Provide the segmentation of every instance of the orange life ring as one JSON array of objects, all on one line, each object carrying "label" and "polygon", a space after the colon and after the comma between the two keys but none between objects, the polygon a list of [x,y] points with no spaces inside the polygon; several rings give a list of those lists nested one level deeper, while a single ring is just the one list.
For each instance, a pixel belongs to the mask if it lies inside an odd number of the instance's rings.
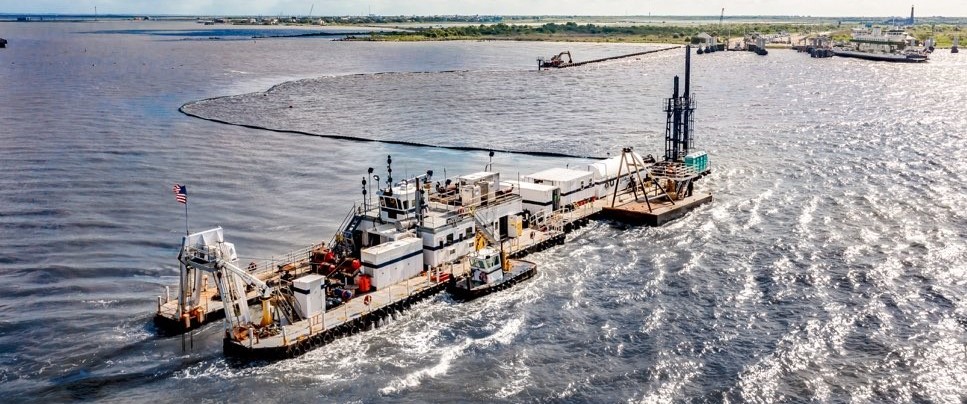
[{"label": "orange life ring", "polygon": [[370,305],[372,300],[372,299],[371,295],[366,295],[363,301],[365,305]]}]

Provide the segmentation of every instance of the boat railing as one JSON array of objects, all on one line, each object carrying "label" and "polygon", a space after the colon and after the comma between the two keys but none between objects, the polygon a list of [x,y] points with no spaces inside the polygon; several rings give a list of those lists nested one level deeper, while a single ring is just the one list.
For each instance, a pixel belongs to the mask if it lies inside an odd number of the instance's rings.
[{"label": "boat railing", "polygon": [[[291,327],[304,327],[308,336],[328,329],[325,319],[329,316],[338,316],[336,323],[343,324],[355,319],[389,307],[401,300],[400,292],[404,292],[403,298],[413,296],[413,292],[424,290],[448,282],[448,280],[442,280],[440,275],[446,271],[441,265],[432,270],[424,272],[417,276],[383,288],[369,292],[365,295],[370,297],[363,307],[350,310],[350,304],[346,303],[296,323]],[[352,300],[364,298],[357,296]],[[406,291],[398,290],[402,286]]]},{"label": "boat railing", "polygon": [[684,163],[676,162],[667,162],[660,164],[656,164],[649,167],[649,175],[657,179],[668,179],[681,181],[697,177],[699,174],[697,170],[693,167]]},{"label": "boat railing", "polygon": [[359,213],[362,208],[363,207],[355,203],[349,211],[342,220],[338,228],[337,232],[335,232],[330,240],[329,244],[331,247],[335,243],[337,238],[345,231],[350,224],[356,217]]},{"label": "boat railing", "polygon": [[280,256],[273,256],[269,258],[253,261],[247,265],[246,270],[253,275],[259,275],[277,272],[281,269],[287,266],[298,266],[303,263],[307,264],[312,251],[322,248],[326,248],[326,243],[319,243],[303,248],[290,251]]},{"label": "boat railing", "polygon": [[436,200],[430,199],[434,203],[431,208],[438,212],[445,212],[445,216],[440,218],[426,217],[424,220],[432,222],[436,220],[452,220],[456,218],[470,217],[476,211],[515,200],[521,198],[518,194],[511,192],[497,194],[491,199],[483,199],[477,202],[468,204],[460,203],[456,204],[443,202],[438,199]]}]

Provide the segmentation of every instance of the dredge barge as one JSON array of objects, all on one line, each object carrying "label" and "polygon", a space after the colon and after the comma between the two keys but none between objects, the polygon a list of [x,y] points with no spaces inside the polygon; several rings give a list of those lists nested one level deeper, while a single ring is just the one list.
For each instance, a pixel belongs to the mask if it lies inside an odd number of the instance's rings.
[{"label": "dredge barge", "polygon": [[689,59],[686,55],[685,96],[679,96],[676,76],[674,96],[667,102],[666,153],[662,162],[626,147],[619,156],[592,162],[581,168],[552,168],[507,181],[488,164],[484,171],[437,180],[432,171],[394,183],[392,176],[392,157],[387,158],[385,184],[371,168],[362,181],[362,201],[353,206],[330,241],[294,251],[281,258],[260,263],[241,264],[233,244],[227,241],[221,227],[184,236],[178,258],[181,265],[181,279],[176,299],[160,298],[156,322],[166,332],[182,332],[224,316],[224,354],[245,359],[275,359],[293,357],[339,338],[379,326],[421,300],[445,290],[457,301],[470,300],[508,288],[535,276],[538,264],[519,259],[525,255],[564,243],[567,234],[599,216],[657,226],[712,198],[709,194],[693,196],[693,184],[710,172],[706,153],[691,151],[693,103],[689,94]]}]

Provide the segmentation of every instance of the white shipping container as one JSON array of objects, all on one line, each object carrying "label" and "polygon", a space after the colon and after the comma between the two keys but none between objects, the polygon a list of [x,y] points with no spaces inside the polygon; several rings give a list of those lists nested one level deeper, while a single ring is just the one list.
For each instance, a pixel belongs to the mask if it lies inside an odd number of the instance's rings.
[{"label": "white shipping container", "polygon": [[522,208],[528,210],[534,215],[548,214],[553,210],[555,191],[560,192],[556,186],[545,184],[537,184],[529,182],[508,181],[508,183],[514,187],[514,191],[520,195],[522,200]]},{"label": "white shipping container", "polygon": [[303,318],[309,318],[324,311],[325,309],[325,294],[324,285],[325,277],[315,274],[311,274],[295,279],[292,284],[297,304],[296,308]]},{"label": "white shipping container", "polygon": [[423,248],[421,239],[413,237],[393,241],[361,250],[361,259],[363,266],[363,272],[372,276],[372,285],[377,288],[382,288],[411,278],[417,275],[422,271],[423,263]]},{"label": "white shipping container", "polygon": [[548,184],[560,188],[562,197],[569,194],[579,191],[592,185],[592,180],[593,174],[588,171],[576,170],[565,168],[552,168],[532,174],[526,176],[525,179],[529,182],[540,184]]}]

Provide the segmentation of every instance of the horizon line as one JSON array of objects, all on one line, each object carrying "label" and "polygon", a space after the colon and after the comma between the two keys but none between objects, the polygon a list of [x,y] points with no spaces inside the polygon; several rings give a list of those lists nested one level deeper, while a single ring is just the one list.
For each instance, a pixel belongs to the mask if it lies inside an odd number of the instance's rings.
[{"label": "horizon line", "polygon": [[[319,15],[313,16],[294,14],[187,14],[113,13],[60,13],[52,12],[12,13],[0,12],[0,16],[58,16],[81,17],[136,17],[140,16],[157,17],[209,17],[213,16],[228,17],[300,17],[304,18],[347,17],[439,17],[443,16],[468,17],[554,17],[562,18],[572,17],[600,17],[619,18],[642,17],[650,18],[665,17],[691,17],[723,19],[748,17],[771,18],[793,17],[801,18],[910,18],[906,16],[891,15],[873,16],[827,15],[761,15],[753,14],[724,16],[709,14],[673,14],[651,15],[611,15],[571,14],[361,14]],[[918,16],[917,19],[926,18],[967,18],[966,16],[935,15],[937,16]]]}]

